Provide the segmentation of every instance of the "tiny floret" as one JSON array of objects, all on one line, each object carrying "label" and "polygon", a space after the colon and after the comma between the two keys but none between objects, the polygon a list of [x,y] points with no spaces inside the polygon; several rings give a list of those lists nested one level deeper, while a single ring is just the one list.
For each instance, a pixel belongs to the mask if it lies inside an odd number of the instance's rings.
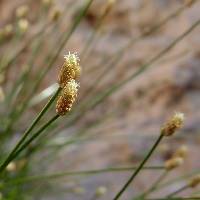
[{"label": "tiny floret", "polygon": [[71,66],[75,65],[79,65],[79,62],[80,60],[77,54],[78,53],[71,53],[69,52],[68,54],[64,56],[65,61],[69,64],[67,65],[71,65]]},{"label": "tiny floret", "polygon": [[62,88],[61,94],[58,98],[56,106],[56,111],[58,115],[64,115],[70,111],[74,102],[75,102],[77,95],[79,84],[74,80],[72,80],[68,82],[63,89]]},{"label": "tiny floret", "polygon": [[184,120],[184,114],[182,113],[175,113],[173,117],[165,124],[161,130],[162,134],[165,136],[169,136],[173,135],[176,131],[182,127]]},{"label": "tiny floret", "polygon": [[76,80],[79,78],[81,72],[81,68],[79,63],[79,59],[76,53],[71,53],[69,52],[68,54],[64,56],[65,61],[59,73],[58,80],[59,85],[61,88],[65,88],[64,87],[69,81],[73,79]]}]

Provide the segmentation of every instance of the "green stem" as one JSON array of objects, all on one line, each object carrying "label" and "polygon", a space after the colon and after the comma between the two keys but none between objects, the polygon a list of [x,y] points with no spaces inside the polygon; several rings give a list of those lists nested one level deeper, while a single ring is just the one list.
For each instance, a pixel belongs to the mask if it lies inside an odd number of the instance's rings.
[{"label": "green stem", "polygon": [[19,111],[16,115],[16,116],[12,122],[11,126],[13,126],[20,117],[22,114],[26,109],[28,105],[29,100],[30,100],[35,92],[38,88],[41,82],[47,73],[51,68],[55,62],[60,53],[65,46],[67,42],[81,21],[81,20],[85,15],[91,4],[94,0],[88,0],[86,4],[79,15],[76,19],[71,28],[68,32],[67,34],[64,34],[64,38],[61,42],[61,44],[57,50],[55,54],[50,60],[46,68],[42,71],[40,73],[38,78],[35,82],[34,86],[32,90],[25,101],[26,101],[22,106]]},{"label": "green stem", "polygon": [[[52,174],[40,175],[21,178],[13,180],[9,180],[4,183],[8,184],[6,183],[11,184],[9,183],[14,184],[12,183],[16,184],[21,183],[34,181],[48,179],[52,179],[61,177],[66,176],[77,176],[82,175],[99,174],[103,173],[118,172],[122,172],[127,171],[134,170],[138,167],[110,167],[112,168],[107,168],[92,170],[77,171],[73,171],[61,172]],[[143,170],[162,170],[165,168],[162,166],[146,166],[148,167],[144,167]]]},{"label": "green stem", "polygon": [[154,184],[152,184],[152,185],[147,191],[142,194],[137,198],[135,199],[142,199],[140,198],[144,199],[152,192],[157,188],[157,187],[163,180],[168,174],[169,171],[166,171],[165,169],[164,173],[161,174],[159,178],[158,178]]},{"label": "green stem", "polygon": [[173,180],[166,181],[166,182],[159,185],[155,190],[155,191],[160,190],[163,188],[164,188],[177,182],[179,182],[183,180],[183,179],[187,179],[194,176],[195,174],[199,174],[200,172],[199,170],[194,170],[194,171],[184,175],[177,178],[171,179]]},{"label": "green stem", "polygon": [[[33,91],[37,90],[38,87],[40,83],[43,79],[46,74],[51,68],[60,54],[60,53],[65,46],[71,36],[81,21],[83,17],[84,15],[85,17],[85,15],[88,10],[90,6],[94,0],[88,0],[86,4],[82,10],[79,15],[76,19],[71,28],[68,32],[67,34],[64,34],[64,38],[61,42],[61,44],[57,50],[55,54],[50,61],[47,67],[47,68],[44,69],[44,71],[42,71],[38,79],[37,80],[35,85]],[[32,98],[32,95],[31,96]]]},{"label": "green stem", "polygon": [[7,63],[0,68],[0,73],[1,73],[7,68],[13,64],[15,60],[19,57],[22,52],[23,54],[23,52],[30,44],[31,43],[41,34],[45,31],[46,31],[48,27],[51,24],[49,23],[48,23],[44,25],[44,28],[43,26],[41,30],[40,30],[27,41],[10,59]]},{"label": "green stem", "polygon": [[124,86],[129,82],[148,69],[157,61],[165,55],[174,47],[190,33],[200,24],[200,18],[183,33],[179,36],[173,41],[165,48],[159,52],[156,56],[152,57],[149,61],[140,67],[137,71],[132,74],[127,78],[116,84],[111,86],[110,88],[106,89],[101,93],[96,95],[96,96],[89,99],[87,104],[87,102],[86,101],[85,105],[80,105],[78,106],[82,108],[81,112],[77,113],[69,122],[66,126],[70,126],[72,125],[81,117],[87,112],[92,109],[98,105],[112,94],[116,92]]},{"label": "green stem", "polygon": [[116,200],[120,198],[120,197],[124,192],[127,188],[133,181],[138,174],[140,172],[144,165],[150,157],[156,148],[163,138],[164,137],[163,134],[160,134],[160,135],[151,149],[145,157],[144,159],[133,174],[132,175],[122,188],[113,199],[114,200]]},{"label": "green stem", "polygon": [[54,101],[55,99],[58,95],[61,89],[62,88],[58,88],[58,89],[54,95],[53,95],[49,101],[44,107],[42,110],[34,120],[30,126],[25,132],[21,139],[20,140],[13,149],[3,163],[1,164],[0,169],[0,173],[4,170],[9,163],[11,159],[14,154],[18,149],[20,146],[25,140],[33,129],[37,124],[42,117],[47,111],[48,109]]},{"label": "green stem", "polygon": [[[101,83],[102,78],[112,70],[113,70],[113,66],[117,66],[116,65],[120,59],[122,59],[128,49],[133,46],[136,42],[140,41],[141,39],[150,35],[155,32],[160,28],[166,24],[170,19],[172,19],[180,13],[185,9],[185,5],[179,8],[174,12],[159,22],[159,23],[152,27],[146,32],[142,34],[135,38],[132,38],[128,44],[124,47],[121,49],[117,51],[116,55],[114,55],[114,59],[111,59],[111,62],[110,59],[110,58],[103,59],[103,61],[100,65],[105,66],[103,70],[98,76],[88,89],[84,92],[83,96],[85,96],[85,94],[91,93],[94,89],[95,86],[96,88],[98,84]],[[99,65],[98,66],[99,68]]]},{"label": "green stem", "polygon": [[[162,26],[166,24],[170,19],[172,19],[180,13],[185,9],[185,6],[183,6],[179,8],[174,12],[168,16],[159,23],[153,27],[147,32],[144,34],[143,34],[136,38],[131,39],[131,41],[124,47],[118,51],[117,52],[115,56],[114,54],[114,60],[111,60],[111,63],[109,58],[104,59],[100,65],[103,65],[108,64],[107,68],[112,68],[112,66],[116,64],[119,60],[119,58],[122,58],[123,54],[123,52],[133,45],[136,42],[145,36],[147,36],[151,34],[157,30]],[[97,81],[96,81],[98,78],[98,83],[101,78],[102,77],[97,77],[94,84],[91,84],[96,86]],[[91,88],[90,88],[86,90],[91,93]],[[84,94],[87,94],[87,92],[84,92]],[[105,62],[108,61],[108,63]],[[100,76],[102,76],[101,74]],[[99,68],[99,65],[98,66]],[[89,100],[90,102],[90,99]]]},{"label": "green stem", "polygon": [[19,148],[15,153],[14,151],[14,154],[11,159],[10,161],[11,161],[17,157],[32,141],[39,136],[40,136],[41,133],[56,120],[59,116],[58,114],[54,116],[44,125],[35,133]]},{"label": "green stem", "polygon": [[27,148],[28,145],[36,138],[50,125],[60,116],[58,115],[56,115],[53,117],[44,125],[34,134],[33,133],[32,137],[29,138],[20,148],[16,149],[10,157],[9,155],[9,159],[5,159],[7,160],[1,165],[0,169],[0,173],[4,170],[9,163],[13,160],[26,148]]},{"label": "green stem", "polygon": [[89,49],[93,46],[94,45],[92,45],[104,21],[104,20],[109,13],[111,9],[108,9],[110,10],[106,12],[104,11],[99,18],[96,24],[95,25],[93,33],[90,35],[86,43],[81,51],[80,56],[80,57],[82,61],[83,62],[88,54]]}]

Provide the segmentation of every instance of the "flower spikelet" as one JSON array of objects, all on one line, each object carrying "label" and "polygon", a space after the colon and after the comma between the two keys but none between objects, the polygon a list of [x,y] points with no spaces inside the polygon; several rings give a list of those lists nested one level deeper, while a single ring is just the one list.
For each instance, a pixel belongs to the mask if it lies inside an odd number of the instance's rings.
[{"label": "flower spikelet", "polygon": [[62,90],[60,96],[58,98],[56,106],[56,111],[58,115],[64,115],[70,111],[74,102],[75,102],[77,95],[79,85],[77,84],[75,80],[72,80],[68,82]]},{"label": "flower spikelet", "polygon": [[161,132],[164,136],[169,136],[173,135],[176,131],[182,127],[184,119],[184,114],[182,113],[175,113],[173,117],[162,127]]},{"label": "flower spikelet", "polygon": [[79,59],[76,53],[72,53],[68,52],[70,53],[65,56],[64,55],[65,61],[62,67],[61,68],[58,78],[58,82],[61,88],[64,88],[68,81],[72,80],[72,79],[76,80],[80,75],[81,71],[81,68],[79,63]]}]

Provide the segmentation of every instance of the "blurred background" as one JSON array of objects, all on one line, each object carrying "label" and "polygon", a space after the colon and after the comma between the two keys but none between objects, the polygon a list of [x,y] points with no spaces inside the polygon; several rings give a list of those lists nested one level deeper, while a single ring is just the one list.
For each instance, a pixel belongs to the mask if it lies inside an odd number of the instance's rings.
[{"label": "blurred background", "polygon": [[[160,128],[165,121],[177,111],[184,112],[186,117],[184,126],[180,132],[173,137],[163,140],[149,161],[147,166],[163,166],[165,161],[170,158],[180,145],[187,145],[189,151],[184,164],[168,174],[163,182],[174,181],[151,194],[151,198],[161,197],[183,186],[188,179],[175,179],[200,170],[199,154],[200,146],[200,111],[200,27],[196,27],[191,33],[187,35],[165,54],[151,61],[155,57],[200,18],[200,0],[190,4],[190,1],[176,0],[93,0],[87,11],[81,18],[80,23],[76,21],[88,1],[84,0],[0,0],[0,101],[1,161],[6,156],[20,138],[22,134],[58,87],[57,83],[57,74],[64,61],[64,56],[69,52],[77,52],[82,69],[78,99],[71,112],[66,116],[60,118],[53,124],[15,160],[9,164],[0,184],[1,199],[38,199],[81,200],[112,199],[130,176],[132,171],[126,170],[87,174],[67,174],[65,172],[136,166],[148,151],[159,134]],[[126,200],[131,199],[147,189],[161,174],[163,170],[143,170],[121,199]],[[55,114],[55,103],[39,123],[38,128]],[[182,196],[192,194],[194,190],[188,190],[181,192]],[[121,85],[105,96],[106,91],[117,85]],[[58,174],[54,177],[41,177],[50,174]],[[25,177],[34,177],[29,179]]]}]

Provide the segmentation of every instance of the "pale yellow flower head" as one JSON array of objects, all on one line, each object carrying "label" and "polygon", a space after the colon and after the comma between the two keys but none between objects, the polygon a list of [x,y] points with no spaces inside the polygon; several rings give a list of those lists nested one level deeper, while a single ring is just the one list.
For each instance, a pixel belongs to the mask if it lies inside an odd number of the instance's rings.
[{"label": "pale yellow flower head", "polygon": [[173,135],[176,131],[182,127],[184,120],[184,114],[182,113],[175,113],[173,117],[162,127],[161,131],[164,136],[169,136]]},{"label": "pale yellow flower head", "polygon": [[77,80],[79,77],[81,72],[81,68],[79,62],[80,61],[79,58],[76,53],[71,53],[69,52],[68,54],[64,56],[65,61],[60,70],[58,78],[59,87],[64,88],[67,83],[71,80]]},{"label": "pale yellow flower head", "polygon": [[62,90],[60,95],[57,101],[56,107],[56,111],[58,115],[64,115],[70,111],[74,102],[75,102],[77,96],[79,84],[74,80],[70,80],[65,86]]}]

